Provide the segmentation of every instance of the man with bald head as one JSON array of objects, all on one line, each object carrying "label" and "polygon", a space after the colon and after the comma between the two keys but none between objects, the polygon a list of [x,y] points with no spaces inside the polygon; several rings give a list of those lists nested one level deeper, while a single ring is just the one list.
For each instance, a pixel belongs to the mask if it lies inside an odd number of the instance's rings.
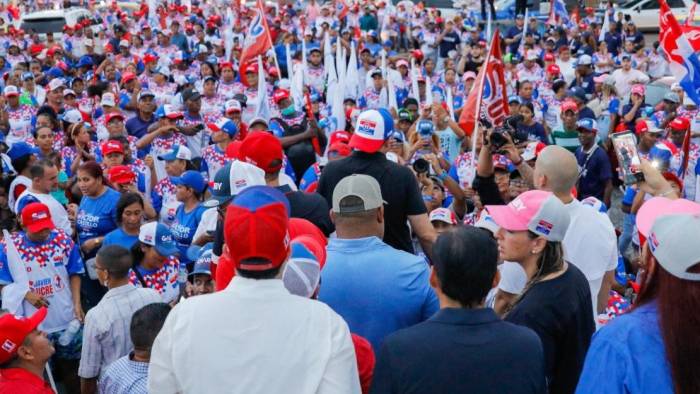
[{"label": "man with bald head", "polygon": [[550,145],[541,151],[536,162],[534,172],[534,184],[537,189],[553,192],[566,206],[571,216],[571,221],[563,242],[565,257],[567,261],[577,266],[585,275],[590,285],[594,315],[602,312],[607,304],[608,294],[613,279],[618,257],[615,230],[608,216],[595,209],[589,204],[585,204],[577,200],[572,196],[571,191],[578,180],[579,172],[577,161],[573,153],[560,146]]}]

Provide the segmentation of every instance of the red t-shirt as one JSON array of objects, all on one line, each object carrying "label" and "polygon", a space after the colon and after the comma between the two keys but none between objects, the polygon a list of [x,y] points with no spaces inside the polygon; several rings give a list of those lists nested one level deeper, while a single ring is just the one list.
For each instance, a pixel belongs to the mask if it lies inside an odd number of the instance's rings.
[{"label": "red t-shirt", "polygon": [[18,368],[10,368],[6,369],[0,370],[0,394],[14,394],[18,393],[27,394],[56,394],[48,383],[38,376],[26,370]]}]

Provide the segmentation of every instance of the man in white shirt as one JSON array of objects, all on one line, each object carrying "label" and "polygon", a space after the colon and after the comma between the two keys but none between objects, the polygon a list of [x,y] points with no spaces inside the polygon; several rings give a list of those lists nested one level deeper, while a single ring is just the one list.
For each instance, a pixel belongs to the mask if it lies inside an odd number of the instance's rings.
[{"label": "man in white shirt", "polygon": [[620,97],[627,97],[630,93],[632,85],[637,84],[641,84],[645,85],[650,80],[649,76],[645,73],[636,69],[632,68],[632,62],[630,54],[621,54],[621,61],[622,67],[614,71],[611,75],[615,82],[615,86]]},{"label": "man in white shirt", "polygon": [[148,393],[285,393],[360,393],[360,389],[355,354],[347,324],[325,304],[289,294],[280,278],[289,253],[288,219],[290,210],[288,201],[281,192],[266,186],[253,186],[240,193],[227,209],[224,227],[225,239],[236,274],[225,290],[188,299],[174,308],[154,343],[149,366]]},{"label": "man in white shirt", "polygon": [[583,272],[590,284],[594,316],[602,311],[607,303],[608,293],[614,277],[614,271],[617,265],[617,242],[614,227],[606,215],[588,206],[583,205],[577,200],[570,193],[578,178],[578,166],[575,156],[564,148],[553,145],[542,150],[537,159],[534,172],[534,183],[537,189],[553,192],[566,206],[571,216],[570,224],[563,242],[564,254],[567,261],[573,264]]},{"label": "man in white shirt", "polygon": [[62,230],[70,237],[73,232],[66,209],[49,193],[58,187],[58,170],[55,164],[51,160],[43,159],[31,166],[29,171],[32,182],[31,186],[18,196],[14,209],[16,213],[21,211],[20,207],[26,205],[30,201],[38,201],[48,206],[53,220],[57,228]]}]

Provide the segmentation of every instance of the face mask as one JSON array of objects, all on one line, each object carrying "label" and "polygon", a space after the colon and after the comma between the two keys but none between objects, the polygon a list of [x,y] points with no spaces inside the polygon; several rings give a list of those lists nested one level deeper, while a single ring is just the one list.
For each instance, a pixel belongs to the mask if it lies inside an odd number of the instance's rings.
[{"label": "face mask", "polygon": [[281,114],[284,116],[291,116],[295,113],[295,109],[293,104],[281,110]]}]

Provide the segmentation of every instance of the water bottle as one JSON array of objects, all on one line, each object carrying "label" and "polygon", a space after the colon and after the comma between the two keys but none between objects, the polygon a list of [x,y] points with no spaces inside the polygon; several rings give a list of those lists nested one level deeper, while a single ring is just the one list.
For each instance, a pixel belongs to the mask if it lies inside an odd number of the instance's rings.
[{"label": "water bottle", "polygon": [[77,319],[73,319],[68,326],[60,336],[57,342],[62,346],[68,346],[71,342],[78,331],[79,331],[81,324]]}]

